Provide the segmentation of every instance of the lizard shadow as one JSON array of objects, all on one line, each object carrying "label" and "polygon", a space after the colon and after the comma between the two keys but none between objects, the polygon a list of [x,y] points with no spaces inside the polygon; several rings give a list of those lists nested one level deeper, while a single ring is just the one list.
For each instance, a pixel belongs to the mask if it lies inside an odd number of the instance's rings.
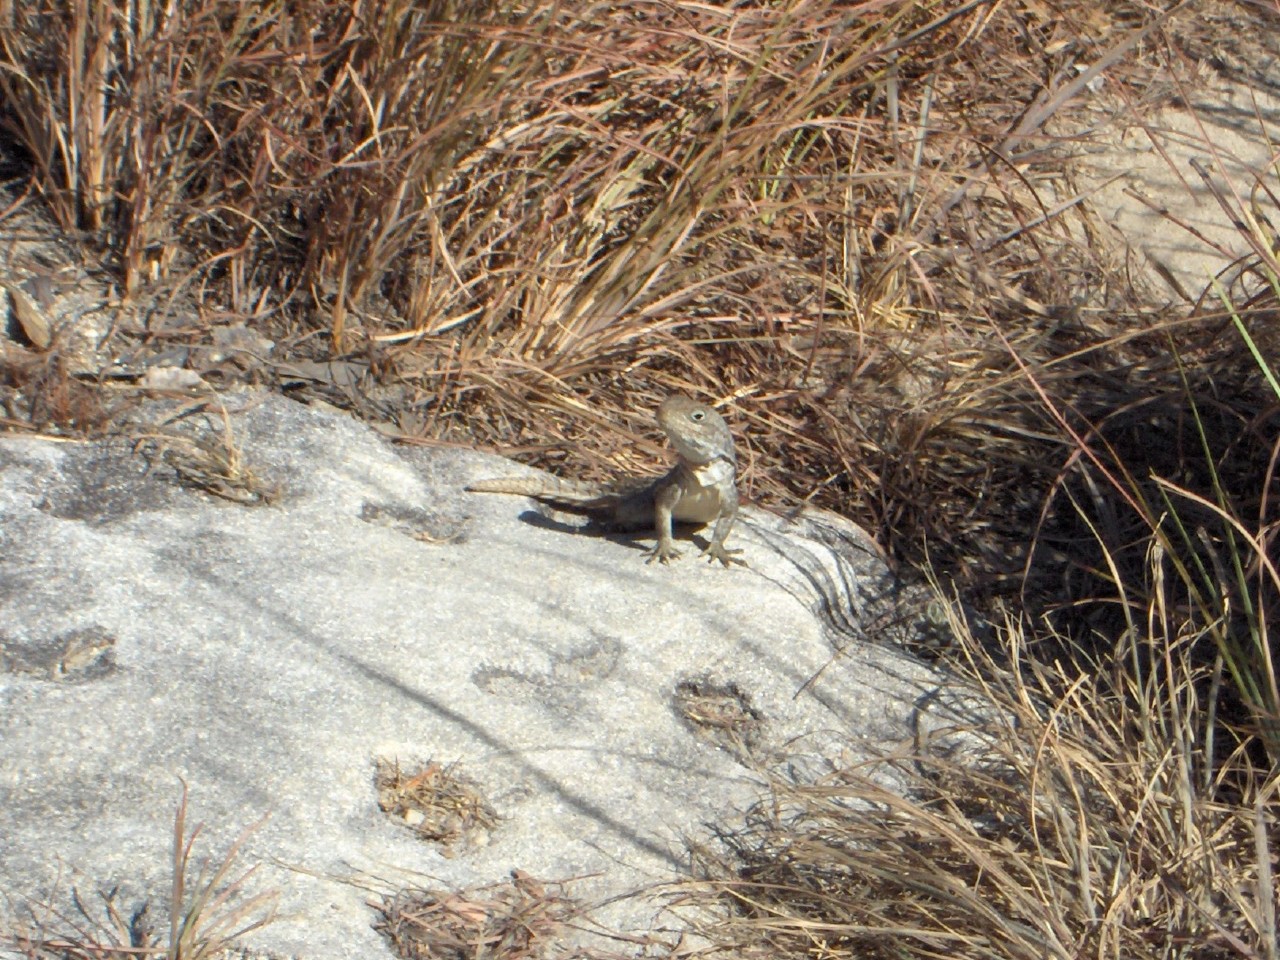
[{"label": "lizard shadow", "polygon": [[[603,539],[639,551],[648,552],[651,548],[640,541],[656,539],[656,532],[652,527],[634,528],[624,527],[593,516],[584,516],[576,523],[557,518],[554,514],[562,511],[542,512],[536,509],[526,509],[517,517],[520,521],[538,528],[559,533]],[[673,534],[676,540],[688,542],[700,550],[705,549],[710,542],[704,538],[690,536],[691,532],[703,528],[706,524],[677,522],[673,523]]]}]

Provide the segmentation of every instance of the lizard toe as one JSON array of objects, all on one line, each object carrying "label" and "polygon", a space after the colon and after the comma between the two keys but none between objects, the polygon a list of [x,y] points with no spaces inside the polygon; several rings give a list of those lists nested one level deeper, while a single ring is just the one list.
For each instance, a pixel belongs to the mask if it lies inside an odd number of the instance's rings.
[{"label": "lizard toe", "polygon": [[748,566],[747,562],[736,555],[743,553],[742,549],[733,549],[727,548],[720,544],[712,543],[701,554],[710,562],[718,560],[726,567],[734,565]]},{"label": "lizard toe", "polygon": [[645,563],[650,564],[656,560],[665,565],[672,560],[680,557],[681,553],[672,547],[660,544],[651,551]]}]

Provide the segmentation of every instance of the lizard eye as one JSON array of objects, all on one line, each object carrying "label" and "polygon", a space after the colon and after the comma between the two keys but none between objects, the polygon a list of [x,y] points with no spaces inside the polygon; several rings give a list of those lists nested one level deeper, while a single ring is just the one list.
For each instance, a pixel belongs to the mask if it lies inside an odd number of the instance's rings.
[{"label": "lizard eye", "polygon": [[705,412],[700,410],[694,410],[690,415],[691,419],[696,422],[701,422],[705,417]]}]

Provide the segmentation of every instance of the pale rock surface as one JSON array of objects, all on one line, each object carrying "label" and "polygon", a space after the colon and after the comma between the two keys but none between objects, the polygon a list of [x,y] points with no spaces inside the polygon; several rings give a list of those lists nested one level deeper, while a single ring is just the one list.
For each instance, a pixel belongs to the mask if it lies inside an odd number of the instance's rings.
[{"label": "pale rock surface", "polygon": [[[731,538],[752,565],[728,570],[699,561],[693,543],[671,567],[643,563],[645,539],[585,534],[521,498],[464,494],[466,481],[527,469],[474,452],[395,446],[366,425],[271,394],[224,395],[244,464],[280,495],[269,505],[247,506],[196,489],[127,438],[85,444],[14,436],[0,438],[0,927],[17,931],[37,913],[54,933],[73,929],[35,904],[44,903],[72,919],[71,890],[97,910],[97,893],[117,886],[126,911],[149,899],[154,926],[164,929],[173,814],[184,780],[190,790],[189,825],[205,824],[195,854],[217,860],[247,825],[271,816],[245,843],[241,865],[260,864],[250,889],[280,888],[281,918],[245,941],[254,951],[327,960],[391,956],[372,924],[377,894],[414,884],[456,889],[501,881],[515,868],[546,882],[577,877],[568,892],[590,903],[677,877],[688,860],[682,842],[732,818],[760,794],[761,768],[820,775],[831,758],[887,747],[909,737],[942,680],[889,642],[886,571],[864,534],[829,518],[792,523],[753,510]],[[378,759],[445,762],[474,779],[501,820],[490,833],[448,851],[422,840],[378,809],[373,773]],[[686,724],[674,707],[682,683],[741,692],[761,724],[748,750],[730,750]],[[608,903],[595,916],[614,929],[644,931],[670,922],[656,899],[640,896]],[[203,414],[149,430],[170,435],[197,425],[217,439],[221,417]]]}]

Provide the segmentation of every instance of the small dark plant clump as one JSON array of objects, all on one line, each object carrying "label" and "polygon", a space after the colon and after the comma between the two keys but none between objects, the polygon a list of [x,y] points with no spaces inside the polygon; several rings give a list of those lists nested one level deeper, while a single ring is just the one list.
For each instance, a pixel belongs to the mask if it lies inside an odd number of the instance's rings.
[{"label": "small dark plant clump", "polygon": [[721,684],[704,679],[691,679],[677,683],[673,703],[677,714],[695,734],[750,762],[757,749],[759,739],[764,727],[764,719],[751,702],[751,698],[734,683]]},{"label": "small dark plant clump", "polygon": [[381,917],[376,926],[390,941],[398,955],[409,960],[537,960],[574,955],[562,939],[582,911],[559,884],[542,882],[519,870],[513,872],[509,882],[459,892],[407,890],[385,899],[378,907]]},{"label": "small dark plant clump", "polygon": [[481,787],[454,766],[430,762],[416,769],[404,771],[398,761],[378,760],[375,776],[379,808],[411,829],[421,838],[440,844],[445,854],[452,857],[456,846],[484,838],[498,826],[499,818],[487,800]]}]

